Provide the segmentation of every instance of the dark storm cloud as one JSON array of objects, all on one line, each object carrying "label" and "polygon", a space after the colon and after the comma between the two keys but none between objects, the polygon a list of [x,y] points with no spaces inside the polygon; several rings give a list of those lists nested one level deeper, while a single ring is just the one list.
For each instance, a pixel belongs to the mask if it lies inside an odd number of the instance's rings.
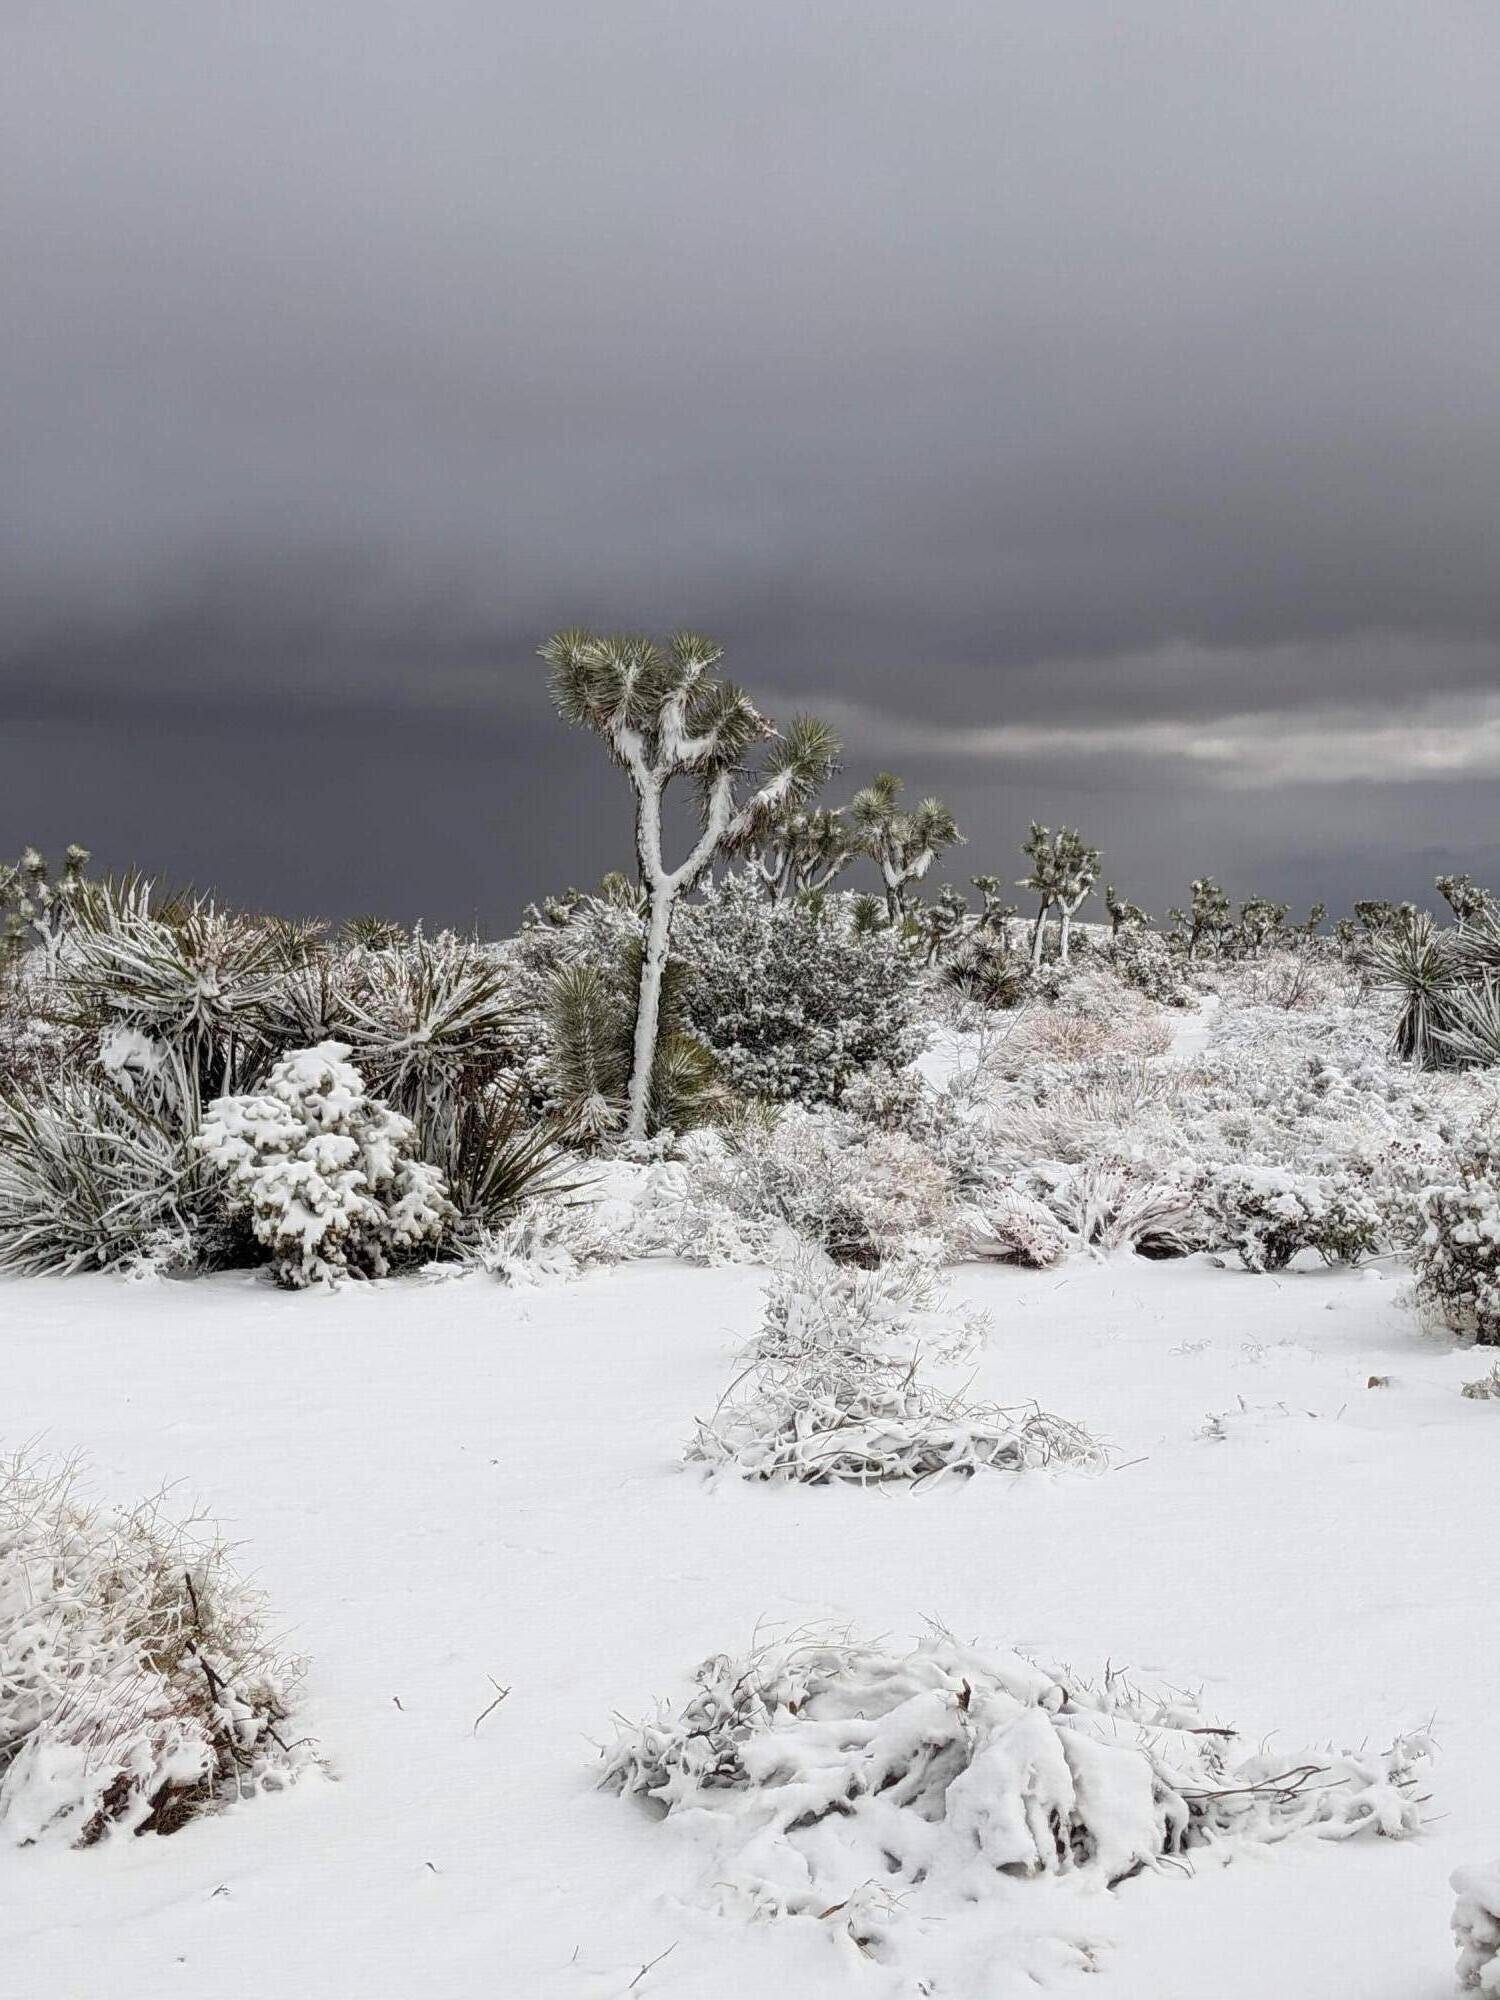
[{"label": "dark storm cloud", "polygon": [[845,727],[854,768],[889,762],[961,802],[975,868],[994,862],[1032,816],[1083,819],[1157,901],[1190,864],[1300,887],[1486,863],[1500,755],[1500,285],[1491,248],[1500,199],[1500,14],[1479,4],[1065,6],[618,0],[532,5],[143,1],[129,9],[11,3],[0,58],[5,478],[0,850],[84,832],[102,852],[294,907],[393,906],[500,921],[528,894],[615,859],[623,811],[590,747],[546,720],[534,647],[556,623],[698,624],[728,641],[732,668],[778,710],[820,699]]}]

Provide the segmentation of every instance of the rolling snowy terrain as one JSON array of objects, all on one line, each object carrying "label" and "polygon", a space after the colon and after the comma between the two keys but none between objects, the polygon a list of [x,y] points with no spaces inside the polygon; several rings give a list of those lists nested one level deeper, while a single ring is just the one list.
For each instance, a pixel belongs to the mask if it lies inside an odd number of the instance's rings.
[{"label": "rolling snowy terrain", "polygon": [[511,1291],[483,1275],[285,1297],[249,1275],[131,1286],[108,1277],[13,1282],[3,1287],[8,1429],[86,1452],[101,1492],[137,1495],[170,1473],[210,1501],[311,1665],[298,1725],[316,1736],[330,1776],[200,1821],[177,1837],[0,1857],[0,1990],[8,2000],[152,2000],[180,1989],[249,2000],[280,1992],[609,2000],[622,1995],[805,2000],[918,1993],[923,1964],[875,1965],[810,1920],[745,1926],[673,1901],[692,1853],[675,1828],[595,1788],[600,1742],[683,1687],[703,1655],[746,1647],[756,1627],[830,1621],[906,1642],[924,1620],[1083,1667],[1106,1662],[1184,1686],[1252,1734],[1375,1745],[1430,1720],[1441,1747],[1426,1831],[1408,1842],[1291,1843],[1130,1881],[1113,1893],[1047,1880],[1009,1888],[1016,1943],[972,1994],[990,2000],[1076,1979],[1053,1936],[1087,1946],[1115,2000],[1261,2000],[1288,1993],[1433,2000],[1452,1991],[1449,1871],[1500,1842],[1500,1750],[1492,1691],[1500,1612],[1487,1572],[1500,1492],[1494,1406],[1460,1399],[1476,1358],[1419,1331],[1392,1273],[1301,1268],[1276,1278],[1127,1256],[1039,1273],[965,1266],[955,1285],[995,1316],[975,1388],[1004,1402],[1031,1398],[1090,1425],[1118,1454],[1108,1474],[996,1473],[910,1492],[706,1482],[679,1463],[694,1418],[710,1410],[756,1314],[763,1273],[652,1261],[547,1289]]}]

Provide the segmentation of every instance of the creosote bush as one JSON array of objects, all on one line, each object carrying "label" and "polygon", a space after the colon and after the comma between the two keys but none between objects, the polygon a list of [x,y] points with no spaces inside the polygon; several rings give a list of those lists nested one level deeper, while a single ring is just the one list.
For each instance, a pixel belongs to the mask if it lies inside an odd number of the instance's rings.
[{"label": "creosote bush", "polygon": [[1479,1344],[1500,1345],[1500,1156],[1488,1134],[1476,1137],[1456,1156],[1454,1182],[1429,1188],[1421,1200],[1423,1231],[1415,1256],[1418,1296],[1453,1331],[1472,1335]]}]

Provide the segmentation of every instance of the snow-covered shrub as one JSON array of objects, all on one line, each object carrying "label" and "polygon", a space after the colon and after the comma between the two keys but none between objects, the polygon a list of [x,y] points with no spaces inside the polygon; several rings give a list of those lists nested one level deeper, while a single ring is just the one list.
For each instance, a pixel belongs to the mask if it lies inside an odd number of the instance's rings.
[{"label": "snow-covered shrub", "polygon": [[764,1226],[785,1225],[842,1261],[869,1265],[909,1247],[913,1240],[939,1238],[952,1222],[953,1182],[942,1166],[902,1132],[873,1129],[844,1114],[790,1106],[773,1118],[746,1117],[722,1131],[692,1134],[679,1149],[689,1191],[698,1200]]},{"label": "snow-covered shrub", "polygon": [[1097,956],[1124,984],[1159,1004],[1176,1007],[1188,1005],[1189,995],[1182,958],[1173,952],[1162,935],[1138,923],[1125,925],[1097,946]]},{"label": "snow-covered shrub", "polygon": [[635,1213],[620,1202],[567,1202],[554,1197],[528,1201],[509,1221],[480,1235],[473,1249],[473,1262],[506,1283],[518,1287],[572,1281],[594,1266],[616,1263],[644,1253],[648,1247],[635,1232]]},{"label": "snow-covered shrub", "polygon": [[226,1173],[229,1210],[246,1214],[256,1239],[269,1253],[277,1282],[294,1289],[347,1274],[385,1276],[393,1261],[439,1245],[454,1216],[438,1169],[412,1157],[414,1132],[409,1120],[367,1096],[361,1074],[347,1063],[347,1045],[325,1042],[279,1061],[261,1092],[217,1099],[205,1109],[198,1146],[211,1163]]},{"label": "snow-covered shrub", "polygon": [[1344,1175],[1313,1176],[1275,1168],[1229,1165],[1206,1170],[1196,1193],[1196,1215],[1210,1248],[1236,1251],[1247,1270],[1263,1272],[1285,1269],[1300,1250],[1315,1250],[1326,1263],[1353,1263],[1380,1248],[1381,1214],[1364,1189]]},{"label": "snow-covered shrub", "polygon": [[840,1637],[800,1636],[736,1659],[721,1654],[702,1663],[688,1701],[622,1733],[605,1756],[604,1787],[654,1802],[696,1847],[698,1899],[729,1913],[753,1917],[803,1916],[840,1924],[877,1960],[917,1943],[929,1952],[956,1927],[1004,1921],[1027,1879],[1075,1873],[1105,1886],[1165,1865],[1210,1843],[1277,1842],[1299,1831],[1336,1840],[1367,1833],[1399,1837],[1416,1832],[1430,1745],[1420,1736],[1401,1740],[1384,1754],[1266,1753],[1176,1694],[1150,1694],[1110,1672],[1097,1686],[1005,1651],[977,1651],[939,1632],[905,1655]]},{"label": "snow-covered shrub", "polygon": [[1480,1344],[1500,1344],[1500,1156],[1488,1135],[1475,1137],[1454,1160],[1454,1184],[1429,1188],[1422,1198],[1423,1233],[1415,1257],[1418,1298],[1435,1309],[1451,1330],[1472,1334]]},{"label": "snow-covered shrub", "polygon": [[94,1507],[81,1494],[73,1467],[53,1470],[16,1458],[0,1463],[0,1836],[19,1847],[43,1840],[87,1847],[112,1830],[169,1833],[214,1804],[285,1784],[310,1757],[281,1734],[298,1678],[297,1667],[278,1658],[264,1635],[262,1602],[233,1575],[222,1544],[200,1519],[174,1524],[158,1499],[125,1510]]},{"label": "snow-covered shrub", "polygon": [[1076,1164],[1040,1161],[1026,1174],[998,1190],[995,1213],[1003,1219],[1007,1203],[1026,1195],[1059,1223],[1073,1246],[1102,1256],[1126,1246],[1157,1257],[1185,1253],[1190,1246],[1184,1234],[1192,1203],[1191,1189],[1178,1179],[1159,1179],[1148,1169],[1129,1161],[1101,1157]]},{"label": "snow-covered shrub", "polygon": [[1500,1400],[1500,1362],[1495,1362],[1487,1375],[1463,1383],[1461,1393],[1465,1398],[1473,1400]]},{"label": "snow-covered shrub", "polygon": [[1081,1428],[1041,1411],[971,1403],[926,1381],[926,1366],[963,1360],[983,1336],[987,1322],[971,1308],[949,1309],[933,1266],[915,1261],[865,1272],[837,1266],[822,1253],[804,1245],[769,1281],[763,1325],[745,1352],[749,1362],[709,1420],[700,1423],[687,1459],[757,1479],[871,1484],[988,1468],[1018,1470],[1050,1463],[1103,1464],[1106,1455]]},{"label": "snow-covered shrub", "polygon": [[1461,1991],[1500,1996],[1500,1859],[1485,1865],[1462,1868],[1452,1875],[1451,1885],[1457,1895],[1452,1924],[1458,1950],[1457,1980]]},{"label": "snow-covered shrub", "polygon": [[733,1392],[698,1430],[687,1459],[753,1479],[870,1484],[924,1478],[946,1472],[971,1474],[985,1468],[1016,1471],[1052,1464],[1100,1464],[1105,1456],[1082,1428],[1035,1408],[1008,1409],[946,1393],[923,1381],[915,1362],[904,1372],[851,1367],[810,1371],[797,1365],[760,1369],[750,1383]]},{"label": "snow-covered shrub", "polygon": [[917,1053],[922,1038],[915,1024],[918,995],[917,968],[891,932],[864,935],[855,930],[845,896],[774,903],[742,876],[732,876],[678,915],[673,947],[683,966],[682,1005],[688,1026],[715,1052],[729,1087],[739,1095],[817,1104],[839,1103],[851,1079],[875,1064],[900,1068]]},{"label": "snow-covered shrub", "polygon": [[961,1219],[960,1245],[965,1254],[1037,1269],[1051,1268],[1066,1256],[1071,1248],[1069,1234],[1044,1203],[1013,1182],[989,1191],[964,1209]]}]

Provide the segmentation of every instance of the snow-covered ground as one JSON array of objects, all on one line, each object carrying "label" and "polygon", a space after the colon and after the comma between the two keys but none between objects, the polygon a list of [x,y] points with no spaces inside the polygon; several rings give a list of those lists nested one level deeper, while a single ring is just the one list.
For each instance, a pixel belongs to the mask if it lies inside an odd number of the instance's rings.
[{"label": "snow-covered ground", "polygon": [[[708,1485],[679,1463],[694,1418],[712,1408],[756,1319],[763,1272],[639,1263],[551,1289],[515,1292],[484,1276],[286,1296],[245,1275],[134,1287],[105,1277],[0,1286],[7,1436],[87,1452],[100,1493],[135,1498],[171,1476],[211,1503],[311,1664],[300,1725],[319,1739],[332,1776],[194,1823],[177,1836],[0,1855],[0,1995],[12,2000],[160,2000],[160,1996],[425,2000],[880,2000],[919,1992],[919,1968],[869,1965],[813,1921],[743,1926],[673,1901],[689,1861],[680,1831],[594,1788],[598,1742],[684,1685],[703,1655],[745,1648],[756,1628],[830,1619],[904,1643],[929,1619],[1042,1657],[1203,1687],[1208,1704],[1255,1735],[1378,1746],[1431,1719],[1442,1750],[1425,1834],[1409,1842],[1292,1843],[1132,1880],[1112,1894],[1071,1881],[1007,1884],[1017,1935],[1060,1935],[1099,1946],[1097,1988],[1060,1969],[1055,1985],[1121,2000],[1438,2000],[1452,1991],[1449,1871],[1500,1851],[1499,1600],[1492,1575],[1500,1495],[1500,1407],[1459,1397],[1480,1360],[1419,1331],[1395,1271],[1299,1270],[1277,1277],[1124,1256],[1042,1272],[964,1266],[953,1282],[995,1315],[973,1393],[1041,1404],[1111,1440],[1119,1462],[1105,1475],[997,1474],[910,1492]],[[1036,1992],[1018,1944],[962,2000]]]}]

